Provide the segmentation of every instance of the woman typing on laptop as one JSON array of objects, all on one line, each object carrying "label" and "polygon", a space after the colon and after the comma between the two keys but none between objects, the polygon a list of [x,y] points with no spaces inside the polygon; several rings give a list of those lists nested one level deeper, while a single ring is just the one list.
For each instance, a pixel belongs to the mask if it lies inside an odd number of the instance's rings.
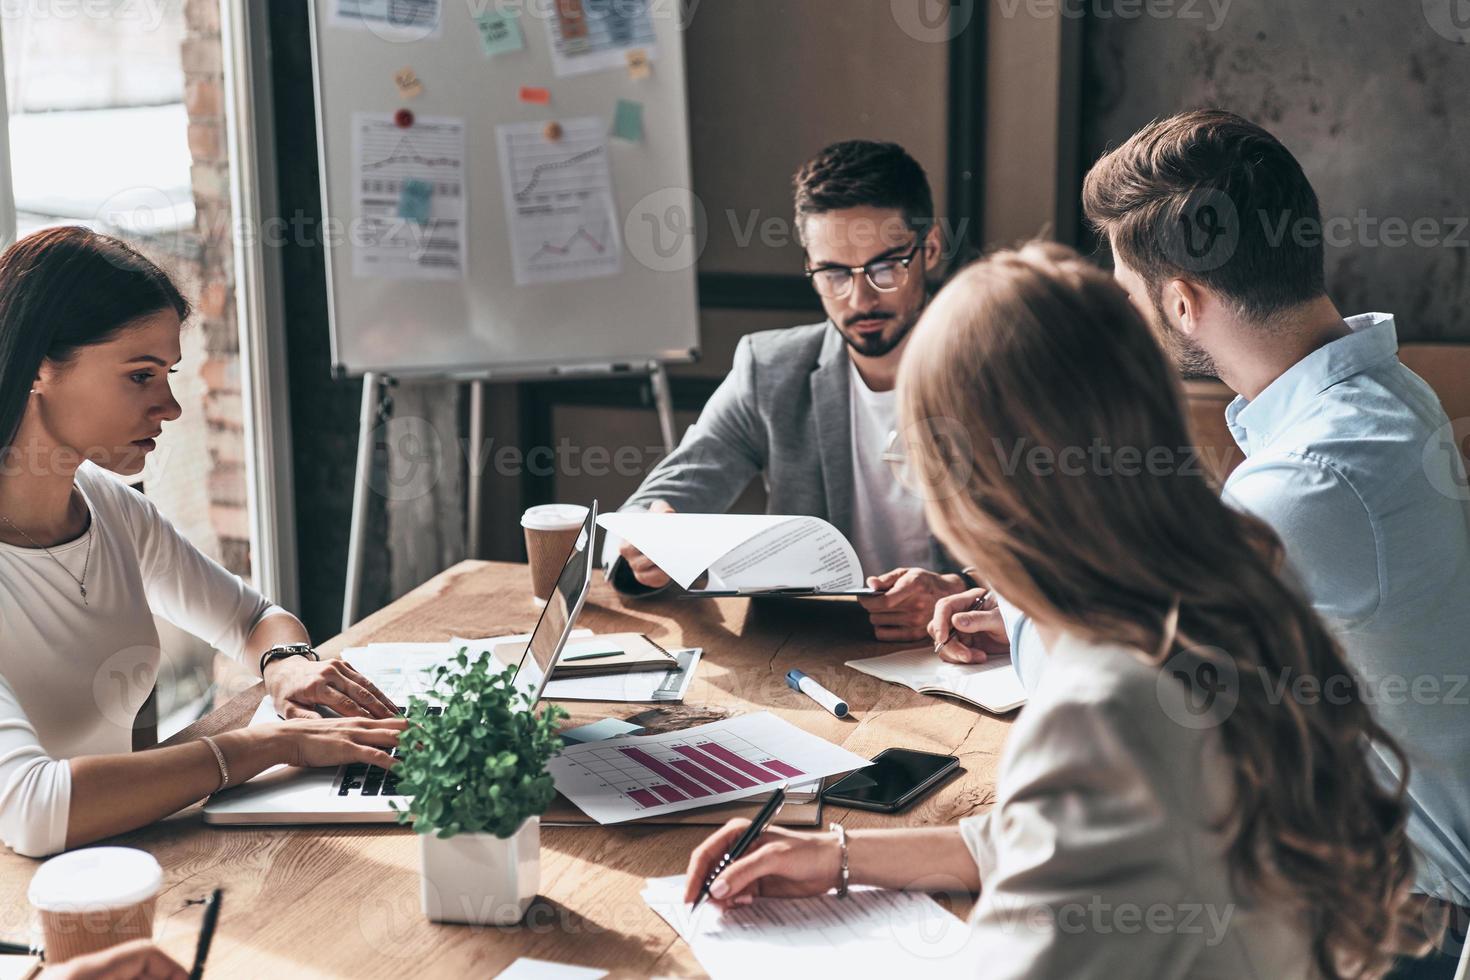
[{"label": "woman typing on laptop", "polygon": [[[1048,669],[1007,739],[989,812],[943,827],[805,834],[773,829],[714,881],[710,895],[723,907],[769,896],[813,895],[850,884],[980,892],[971,923],[974,974],[990,977],[1379,976],[1394,949],[1413,872],[1402,783],[1378,783],[1368,755],[1374,748],[1404,763],[1403,754],[1372,718],[1359,682],[1309,606],[1277,577],[1279,544],[1264,523],[1226,507],[1191,459],[1179,385],[1145,324],[1110,278],[1063,247],[1034,245],[980,262],[960,274],[925,313],[902,369],[898,391],[915,492],[924,492],[929,523],[947,548],[1038,624],[1048,651]],[[688,899],[743,829],[743,820],[718,831],[691,856]],[[1292,696],[1303,681],[1332,696]]]},{"label": "woman typing on laptop", "polygon": [[[39,857],[148,824],[274,765],[326,766],[355,761],[387,766],[402,723],[390,701],[346,664],[317,662],[301,623],[195,549],[143,496],[117,477],[139,474],[165,423],[180,417],[167,377],[180,358],[180,333],[189,305],[164,273],[129,246],[81,227],[37,231],[0,254],[0,839],[18,853]],[[291,720],[164,748],[133,753],[134,720],[151,691],[161,662],[154,615],[163,617],[263,673],[268,692]],[[323,719],[320,706],[345,717]]]}]

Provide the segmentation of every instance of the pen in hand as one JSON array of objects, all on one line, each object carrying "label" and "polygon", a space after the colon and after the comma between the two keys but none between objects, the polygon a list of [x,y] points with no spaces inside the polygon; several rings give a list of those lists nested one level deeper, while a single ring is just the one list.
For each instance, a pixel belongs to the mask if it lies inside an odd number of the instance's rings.
[{"label": "pen in hand", "polygon": [[[947,636],[941,641],[936,642],[933,651],[936,655],[944,647],[954,640],[958,632],[958,628],[954,625],[952,616],[951,627]],[[990,595],[990,589],[984,589],[967,608],[964,613],[976,612]]]},{"label": "pen in hand", "polygon": [[727,867],[740,858],[764,831],[779,812],[784,804],[787,783],[783,783],[774,792],[763,808],[732,847],[723,856],[707,876],[691,908],[691,912],[699,907],[702,902],[708,897],[712,884]]}]

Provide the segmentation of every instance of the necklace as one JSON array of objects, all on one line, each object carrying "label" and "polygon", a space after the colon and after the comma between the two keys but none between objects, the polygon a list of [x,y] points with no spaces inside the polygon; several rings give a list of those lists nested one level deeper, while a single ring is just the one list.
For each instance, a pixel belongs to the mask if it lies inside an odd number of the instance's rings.
[{"label": "necklace", "polygon": [[89,570],[92,547],[92,522],[89,518],[87,532],[87,549],[82,574],[79,579],[65,564],[60,561],[50,549],[42,545],[24,530],[16,525],[7,517],[0,515],[0,520],[22,536],[35,547],[42,550],[77,583],[84,605],[89,605],[85,580]]}]

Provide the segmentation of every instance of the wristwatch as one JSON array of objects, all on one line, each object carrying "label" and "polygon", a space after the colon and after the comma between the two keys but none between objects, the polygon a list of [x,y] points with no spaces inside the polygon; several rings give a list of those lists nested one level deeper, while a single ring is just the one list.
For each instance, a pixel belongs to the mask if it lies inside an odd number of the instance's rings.
[{"label": "wristwatch", "polygon": [[970,589],[980,588],[984,587],[982,582],[975,577],[975,572],[978,570],[973,566],[968,566],[957,573],[962,580],[965,581]]},{"label": "wristwatch", "polygon": [[298,656],[302,656],[314,661],[320,661],[320,656],[309,643],[296,643],[294,644],[279,644],[272,647],[265,652],[260,659],[259,666],[259,674],[263,679],[265,669],[268,664],[277,660]]}]

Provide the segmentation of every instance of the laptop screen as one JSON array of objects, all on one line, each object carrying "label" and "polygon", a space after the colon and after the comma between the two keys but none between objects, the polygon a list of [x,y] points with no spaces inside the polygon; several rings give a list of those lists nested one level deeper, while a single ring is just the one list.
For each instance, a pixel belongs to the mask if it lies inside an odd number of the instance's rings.
[{"label": "laptop screen", "polygon": [[590,582],[597,505],[594,500],[568,558],[542,612],[517,669],[515,682],[517,688],[526,692],[534,699],[539,698],[585,598]]}]

